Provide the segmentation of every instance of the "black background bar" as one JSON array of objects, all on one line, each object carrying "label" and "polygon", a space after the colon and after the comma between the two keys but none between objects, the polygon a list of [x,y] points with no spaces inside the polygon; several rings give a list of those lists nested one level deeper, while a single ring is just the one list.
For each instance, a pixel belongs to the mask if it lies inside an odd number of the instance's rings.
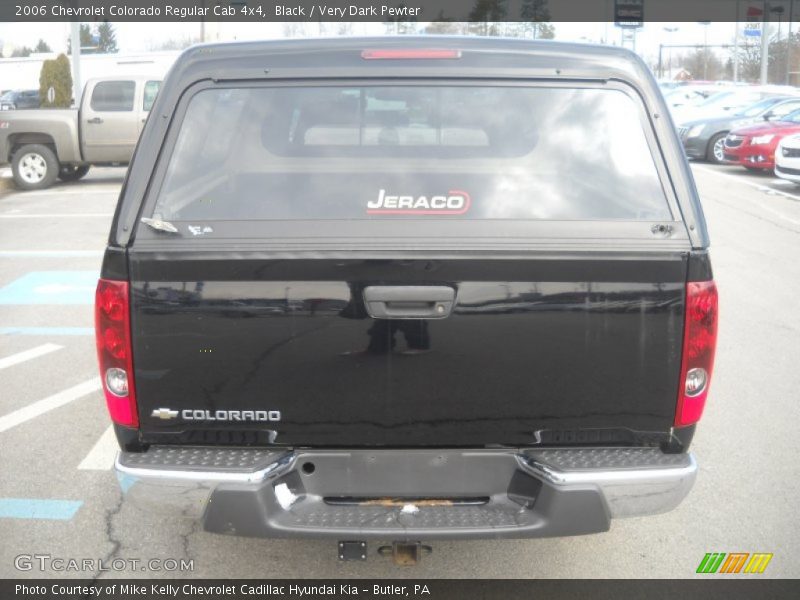
[{"label": "black background bar", "polygon": [[41,22],[45,21],[118,22],[174,21],[269,22],[305,21],[310,22],[385,22],[411,20],[419,22],[446,21],[514,22],[518,21],[583,22],[662,22],[737,21],[737,2],[740,16],[754,0],[545,0],[541,3],[522,0],[100,0],[0,0],[0,21]]},{"label": "black background bar", "polygon": [[[0,597],[4,600],[18,599],[77,600],[87,598],[110,600],[198,600],[254,600],[352,598],[366,600],[411,598],[437,600],[478,600],[485,599],[522,600],[566,598],[578,598],[588,600],[668,600],[698,598],[705,600],[730,600],[739,598],[779,600],[800,598],[800,585],[797,580],[774,580],[753,576],[742,575],[725,578],[718,575],[706,575],[702,579],[682,580],[428,580],[420,579],[372,580],[349,579],[343,580],[196,580],[111,579],[93,580],[64,579],[60,580],[0,580]],[[252,593],[244,593],[243,587],[253,588]],[[18,586],[26,586],[26,593]]]}]

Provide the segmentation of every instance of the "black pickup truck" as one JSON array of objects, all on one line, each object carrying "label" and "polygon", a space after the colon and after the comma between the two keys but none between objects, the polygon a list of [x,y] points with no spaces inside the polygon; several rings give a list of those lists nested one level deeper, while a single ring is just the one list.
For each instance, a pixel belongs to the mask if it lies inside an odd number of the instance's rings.
[{"label": "black pickup truck", "polygon": [[108,405],[121,448],[115,468],[126,497],[144,508],[202,519],[206,531],[264,537],[325,537],[340,540],[340,557],[361,559],[367,539],[394,541],[397,554],[433,539],[559,536],[605,532],[613,518],[666,512],[680,503],[693,484],[698,466],[688,448],[706,402],[716,340],[717,297],[709,260],[707,231],[695,187],[667,108],[647,67],[633,54],[620,48],[496,39],[406,37],[242,43],[193,47],[177,60],[154,103],[120,195],[97,291],[96,319],[99,360]]}]

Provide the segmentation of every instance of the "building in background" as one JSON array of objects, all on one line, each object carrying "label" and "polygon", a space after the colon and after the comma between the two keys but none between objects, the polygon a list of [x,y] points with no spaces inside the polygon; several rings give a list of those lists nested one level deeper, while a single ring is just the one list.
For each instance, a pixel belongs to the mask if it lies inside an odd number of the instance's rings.
[{"label": "building in background", "polygon": [[[179,55],[180,51],[168,51],[128,54],[117,53],[111,54],[87,54],[81,56],[81,78],[83,82],[91,78],[124,75],[143,75],[164,76]],[[38,89],[40,73],[43,61],[57,57],[57,53],[35,54],[28,57],[0,59],[0,90],[18,89]],[[80,98],[74,100],[79,103]]]}]

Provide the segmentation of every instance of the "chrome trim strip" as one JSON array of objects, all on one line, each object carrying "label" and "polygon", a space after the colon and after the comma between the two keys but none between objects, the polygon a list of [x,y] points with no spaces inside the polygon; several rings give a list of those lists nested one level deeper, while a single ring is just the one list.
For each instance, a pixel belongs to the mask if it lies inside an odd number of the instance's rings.
[{"label": "chrome trim strip", "polygon": [[669,467],[659,466],[636,468],[604,469],[593,470],[589,469],[564,471],[522,454],[517,455],[518,463],[523,470],[558,487],[568,488],[572,486],[595,486],[600,492],[605,500],[611,518],[620,518],[659,514],[673,509],[687,496],[695,481],[698,468],[694,456],[688,453],[684,455],[684,464]]},{"label": "chrome trim strip", "polygon": [[522,468],[556,485],[567,485],[606,482],[613,483],[634,483],[647,480],[668,479],[674,479],[693,475],[697,470],[697,463],[692,453],[686,453],[686,465],[674,467],[658,467],[635,469],[585,470],[562,471],[541,461],[521,455],[517,455],[517,460]]},{"label": "chrome trim strip", "polygon": [[258,470],[250,472],[229,472],[199,469],[187,470],[166,470],[155,468],[133,467],[122,464],[121,459],[122,452],[118,452],[115,461],[115,470],[119,473],[141,479],[171,481],[178,480],[196,482],[218,482],[252,484],[260,483],[276,472],[286,470],[296,459],[295,453],[288,453],[282,456],[276,461]]}]

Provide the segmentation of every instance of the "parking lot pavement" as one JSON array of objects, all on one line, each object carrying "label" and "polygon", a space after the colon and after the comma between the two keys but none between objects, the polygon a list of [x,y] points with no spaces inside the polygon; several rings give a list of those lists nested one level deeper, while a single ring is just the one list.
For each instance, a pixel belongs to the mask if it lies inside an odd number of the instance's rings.
[{"label": "parking lot pavement", "polygon": [[[208,534],[185,522],[142,513],[124,503],[110,467],[115,449],[96,373],[92,317],[93,287],[123,171],[119,169],[95,169],[81,182],[32,193],[0,192],[0,498],[0,577],[82,576],[86,574],[15,570],[14,557],[23,554],[44,554],[67,559],[193,559],[194,572],[154,575],[216,577],[692,577],[705,552],[769,552],[775,555],[763,576],[800,577],[800,529],[797,518],[800,403],[797,398],[800,350],[800,196],[794,189],[734,168],[693,165],[709,223],[715,272],[720,292],[720,327],[717,363],[709,404],[693,445],[701,468],[694,491],[676,511],[660,516],[614,522],[609,533],[585,537],[537,540],[434,543],[434,553],[414,569],[399,569],[376,555],[374,543],[367,563],[338,563],[333,542],[234,538]],[[141,576],[153,574],[128,570],[101,576]]]},{"label": "parking lot pavement", "polygon": [[[739,187],[745,186],[761,194],[753,197],[760,199],[762,210],[775,216],[782,220],[796,221],[800,220],[800,185],[776,177],[768,172],[750,172],[737,165],[713,165],[695,162],[692,167],[695,173],[711,174],[718,179],[720,185],[735,185]],[[771,196],[778,196],[791,202],[785,202],[767,199]]]}]

